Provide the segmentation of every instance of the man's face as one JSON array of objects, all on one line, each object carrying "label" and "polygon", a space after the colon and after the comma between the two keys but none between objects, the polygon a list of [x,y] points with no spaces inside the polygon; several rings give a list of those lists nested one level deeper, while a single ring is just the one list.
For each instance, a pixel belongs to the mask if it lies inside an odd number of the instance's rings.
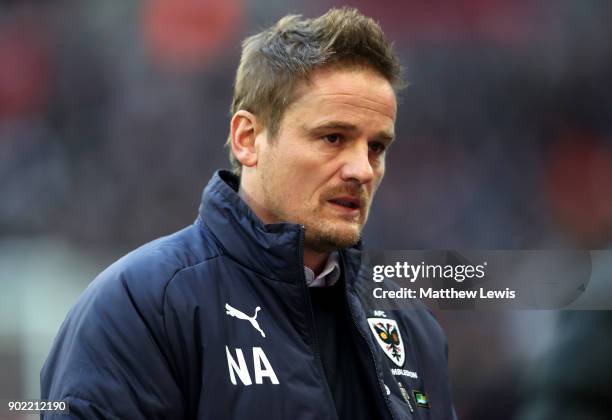
[{"label": "man's face", "polygon": [[310,81],[302,84],[298,90],[298,97],[285,111],[277,134],[274,139],[267,138],[266,132],[262,133],[263,141],[257,141],[257,182],[264,214],[262,218],[267,222],[286,221],[305,225],[305,246],[318,252],[327,252],[356,244],[367,218],[372,199],[385,171],[385,152],[393,139],[396,114],[396,100],[394,91],[388,81],[372,70],[365,68],[345,68],[334,67],[320,69],[312,73]]}]

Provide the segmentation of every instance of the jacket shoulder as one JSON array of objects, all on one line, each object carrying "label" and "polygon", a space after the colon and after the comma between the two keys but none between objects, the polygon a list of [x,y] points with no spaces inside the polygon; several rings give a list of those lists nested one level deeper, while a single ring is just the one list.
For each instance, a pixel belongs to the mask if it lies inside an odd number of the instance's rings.
[{"label": "jacket shoulder", "polygon": [[[109,408],[108,402],[113,401],[112,412],[122,418],[171,417],[184,409],[179,385],[181,376],[173,352],[172,342],[168,338],[165,326],[164,303],[166,288],[176,273],[217,256],[218,249],[197,221],[195,224],[173,234],[153,241],[124,256],[106,269],[90,284],[70,311],[60,330],[41,372],[41,393],[43,398],[56,399],[68,398],[77,407],[81,401],[83,410],[96,406]],[[154,401],[150,406],[142,407],[141,400]]]},{"label": "jacket shoulder", "polygon": [[162,301],[163,295],[168,284],[178,272],[220,255],[220,250],[214,242],[211,236],[207,235],[201,223],[197,222],[192,225],[170,235],[157,239],[142,246],[124,256],[111,265],[98,276],[92,283],[90,287],[94,289],[103,289],[107,287],[121,286],[131,293],[136,301],[145,300],[153,298],[158,304]]}]

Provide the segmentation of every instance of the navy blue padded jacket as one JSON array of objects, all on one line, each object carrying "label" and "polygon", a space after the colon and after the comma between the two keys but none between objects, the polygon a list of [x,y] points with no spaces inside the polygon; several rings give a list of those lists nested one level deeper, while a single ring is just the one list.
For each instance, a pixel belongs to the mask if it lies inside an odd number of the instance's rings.
[{"label": "navy blue padded jacket", "polygon": [[[303,273],[303,226],[285,223],[263,225],[237,194],[238,179],[230,172],[218,171],[205,188],[197,222],[183,230],[140,247],[111,265],[89,285],[65,319],[40,374],[43,399],[69,401],[70,418],[147,419],[337,419],[337,415],[318,352],[312,308]],[[446,338],[428,310],[379,310],[363,297],[371,280],[364,272],[358,248],[341,250],[340,256],[351,317],[362,339],[360,344],[344,351],[357,351],[370,361],[369,372],[377,378],[378,386],[371,390],[371,398],[378,399],[381,419],[455,419],[448,380]],[[49,412],[40,417],[49,418],[55,415]]]}]

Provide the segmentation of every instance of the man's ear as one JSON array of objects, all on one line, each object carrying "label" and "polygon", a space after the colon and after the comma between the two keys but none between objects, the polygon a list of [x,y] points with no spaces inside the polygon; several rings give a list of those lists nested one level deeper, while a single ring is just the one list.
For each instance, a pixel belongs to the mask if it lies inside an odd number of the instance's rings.
[{"label": "man's ear", "polygon": [[245,110],[238,110],[233,116],[231,122],[231,146],[233,153],[238,161],[243,165],[247,167],[252,167],[256,165],[258,160],[255,144],[256,137],[259,133],[260,127],[256,116]]}]

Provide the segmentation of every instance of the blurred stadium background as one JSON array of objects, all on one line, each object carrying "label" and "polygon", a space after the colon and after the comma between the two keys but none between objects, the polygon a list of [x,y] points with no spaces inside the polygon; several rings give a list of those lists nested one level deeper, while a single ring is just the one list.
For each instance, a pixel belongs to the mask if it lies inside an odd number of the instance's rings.
[{"label": "blurred stadium background", "polygon": [[[366,247],[386,249],[456,248],[460,249],[609,248],[612,234],[612,3],[607,0],[403,0],[358,0],[347,3],[287,0],[149,0],[145,1],[7,0],[0,2],[0,346],[0,399],[36,398],[39,394],[38,373],[52,340],[71,303],[102,268],[132,248],[193,222],[203,187],[215,169],[228,166],[225,148],[233,77],[239,58],[240,40],[291,12],[315,17],[332,6],[353,5],[380,22],[403,60],[410,87],[403,93],[398,118],[398,140],[389,153],[387,177],[378,194],[365,236]],[[556,337],[556,311],[518,311],[504,313],[442,312],[438,314],[449,338],[451,373],[458,412],[463,419],[509,419],[517,416],[526,400],[520,390]]]}]

